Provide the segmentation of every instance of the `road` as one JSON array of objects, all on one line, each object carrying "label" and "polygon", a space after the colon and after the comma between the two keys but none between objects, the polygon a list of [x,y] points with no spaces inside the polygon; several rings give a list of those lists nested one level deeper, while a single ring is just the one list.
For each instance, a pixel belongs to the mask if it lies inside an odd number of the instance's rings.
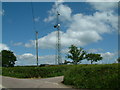
[{"label": "road", "polygon": [[2,85],[0,85],[4,88],[71,88],[71,86],[67,86],[61,83],[63,80],[63,76],[49,78],[41,79],[21,79],[8,77],[2,76],[0,76],[0,79],[2,79]]}]

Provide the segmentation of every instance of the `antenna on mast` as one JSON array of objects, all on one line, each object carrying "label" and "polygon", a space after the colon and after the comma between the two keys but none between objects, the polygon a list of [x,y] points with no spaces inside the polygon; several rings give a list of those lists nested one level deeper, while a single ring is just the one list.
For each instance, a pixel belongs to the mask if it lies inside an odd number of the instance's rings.
[{"label": "antenna on mast", "polygon": [[55,59],[56,63],[54,63],[59,65],[62,64],[61,51],[61,42],[60,44],[61,40],[60,35],[60,30],[59,17],[60,14],[57,10],[57,22],[55,26],[54,24],[54,28],[57,28],[57,36],[56,49],[56,58]]}]

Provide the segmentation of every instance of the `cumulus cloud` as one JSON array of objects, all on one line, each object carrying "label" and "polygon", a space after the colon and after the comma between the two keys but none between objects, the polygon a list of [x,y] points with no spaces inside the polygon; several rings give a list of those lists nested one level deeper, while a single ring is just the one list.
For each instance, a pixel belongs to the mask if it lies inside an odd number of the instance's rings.
[{"label": "cumulus cloud", "polygon": [[63,5],[62,2],[58,3],[57,1],[53,6],[53,8],[48,12],[49,14],[49,16],[43,20],[46,22],[54,21],[56,19],[56,15],[57,13],[55,12],[59,11],[60,15],[60,19],[59,20],[64,22],[64,21],[68,20],[67,21],[71,20],[71,15],[72,11],[71,8],[66,5]]},{"label": "cumulus cloud", "polygon": [[114,55],[115,57],[115,54],[110,52],[105,52],[107,53],[101,53],[101,56],[105,59],[112,59],[113,57]]},{"label": "cumulus cloud", "polygon": [[104,53],[98,53],[102,55],[101,56],[104,58],[102,59],[104,60],[97,62],[101,64],[104,63],[108,63],[106,64],[111,63],[115,63],[117,58],[116,59],[117,55],[116,52],[106,52]]},{"label": "cumulus cloud", "polygon": [[[84,46],[90,44],[88,43],[93,43],[98,42],[98,41],[103,39],[101,35],[106,33],[110,33],[118,30],[118,18],[117,16],[112,9],[107,11],[97,11],[91,15],[87,15],[80,13],[72,14],[72,10],[69,6],[65,5],[62,3],[61,2],[58,6],[59,11],[61,15],[59,17],[62,23],[66,23],[64,24],[68,26],[67,27],[66,32],[61,31],[60,33],[61,37],[61,43],[63,47],[67,47],[71,45],[72,44],[79,46]],[[56,35],[57,31],[54,31],[43,37],[39,38],[39,48],[54,48],[56,44]],[[53,7],[49,12],[49,16],[43,21],[47,22],[50,22],[55,21],[56,17],[56,2],[53,6]],[[24,46],[28,47],[33,47],[35,42],[36,41],[32,40]],[[110,8],[111,7],[115,6],[115,4],[110,4],[107,6],[103,5],[103,8],[106,9]],[[97,8],[95,3],[94,6],[92,2],[93,7],[96,9],[102,10],[99,5]]]},{"label": "cumulus cloud", "polygon": [[5,44],[0,43],[0,51],[5,50],[9,50],[9,47]]},{"label": "cumulus cloud", "polygon": [[[15,65],[36,65],[36,56],[30,53],[25,53],[21,55],[16,55],[17,57],[17,61]],[[39,65],[42,64],[55,64],[55,55],[46,55],[44,56],[39,56],[38,59]]]}]

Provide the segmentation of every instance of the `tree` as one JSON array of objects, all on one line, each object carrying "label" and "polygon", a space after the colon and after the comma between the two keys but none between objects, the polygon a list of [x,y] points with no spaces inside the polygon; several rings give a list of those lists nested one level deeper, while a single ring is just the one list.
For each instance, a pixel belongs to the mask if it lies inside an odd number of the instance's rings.
[{"label": "tree", "polygon": [[118,63],[120,63],[120,57],[117,59]]},{"label": "tree", "polygon": [[72,63],[72,62],[65,60],[63,64],[65,64]]},{"label": "tree", "polygon": [[3,50],[1,51],[2,55],[2,66],[5,67],[13,67],[15,63],[16,59],[16,56],[13,54],[14,53],[8,50]]},{"label": "tree", "polygon": [[93,62],[96,62],[103,59],[100,54],[99,54],[90,53],[86,55],[86,58],[89,62],[90,59],[92,65]]},{"label": "tree", "polygon": [[83,50],[83,48],[79,48],[79,50],[76,46],[72,45],[68,48],[70,49],[68,52],[67,58],[69,58],[73,60],[73,64],[78,64],[78,62],[79,62],[85,58],[86,51]]}]

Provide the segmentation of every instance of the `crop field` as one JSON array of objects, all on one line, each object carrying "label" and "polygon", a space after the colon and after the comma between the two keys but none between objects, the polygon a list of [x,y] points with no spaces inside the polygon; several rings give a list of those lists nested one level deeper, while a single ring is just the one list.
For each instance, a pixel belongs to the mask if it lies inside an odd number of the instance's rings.
[{"label": "crop field", "polygon": [[107,88],[116,88],[114,89],[120,88],[120,86],[117,84],[120,83],[119,74],[120,74],[119,70],[120,70],[119,64],[104,64],[98,65],[92,64],[94,65],[83,64],[85,65],[57,65],[41,67],[24,66],[10,67],[3,67],[2,70],[2,74],[3,76],[7,76],[19,78],[43,78],[59,76],[64,76],[64,80],[63,83],[67,85],[71,85],[75,87],[76,88]]}]

